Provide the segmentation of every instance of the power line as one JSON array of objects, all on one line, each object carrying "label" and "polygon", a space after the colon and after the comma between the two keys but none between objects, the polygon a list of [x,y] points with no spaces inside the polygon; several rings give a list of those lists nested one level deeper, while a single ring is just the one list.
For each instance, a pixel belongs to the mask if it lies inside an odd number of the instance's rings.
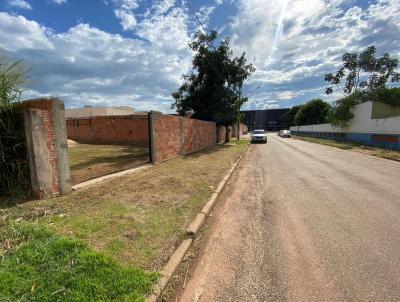
[{"label": "power line", "polygon": [[[186,0],[190,7],[193,13],[196,17],[196,18],[206,35],[208,35],[206,30],[204,26],[197,15],[195,10],[190,1],[188,0]],[[215,67],[214,65],[210,63],[209,65],[216,73],[219,78],[225,83],[225,79],[226,80],[221,74]],[[183,30],[186,31],[186,29],[184,25],[182,23],[178,16],[174,15],[172,15],[178,22],[182,27]],[[166,2],[166,0],[163,0],[164,5],[167,7],[168,5]],[[209,45],[215,50],[213,51],[217,51],[214,45]]]},{"label": "power line", "polygon": [[246,97],[254,92],[260,88],[262,87],[259,86],[257,87],[246,94],[244,97]]},{"label": "power line", "polygon": [[198,16],[196,11],[193,6],[190,0],[185,0],[189,5],[191,9],[199,24],[203,30],[206,35],[208,35],[208,33],[206,29],[205,28],[205,27]]}]

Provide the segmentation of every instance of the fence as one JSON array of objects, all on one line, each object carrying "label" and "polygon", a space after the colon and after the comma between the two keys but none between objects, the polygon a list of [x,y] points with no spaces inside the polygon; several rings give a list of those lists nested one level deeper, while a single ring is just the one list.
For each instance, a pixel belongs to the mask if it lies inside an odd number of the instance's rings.
[{"label": "fence", "polygon": [[152,161],[156,163],[172,158],[195,152],[212,146],[216,144],[216,125],[214,122],[210,122],[162,114],[157,112],[151,112],[150,117],[151,145],[151,153]]},{"label": "fence", "polygon": [[67,133],[68,139],[70,139],[85,143],[106,144],[111,144],[149,146],[148,115],[128,115],[126,116],[100,116],[88,118],[75,118],[66,120]]},{"label": "fence", "polygon": [[[308,136],[333,139],[338,140],[344,140],[359,143],[366,145],[371,145],[391,149],[395,149],[400,150],[400,116],[394,116],[386,118],[377,118],[376,109],[376,104],[372,102],[367,102],[358,105],[351,109],[354,116],[348,123],[348,126],[344,128],[339,127],[335,127],[330,124],[307,125],[303,126],[295,126],[290,128],[293,134],[304,136]],[[393,108],[392,113],[395,112],[395,108]],[[385,108],[389,106],[384,104]]]},{"label": "fence", "polygon": [[[56,99],[35,99],[23,103],[24,121],[32,188],[38,199],[50,196],[68,194],[71,190],[71,179],[68,155],[67,132],[69,138],[84,142],[95,143],[121,143],[130,145],[139,143],[150,146],[152,163],[157,163],[165,160],[199,151],[215,145],[217,141],[217,128],[215,123],[152,112],[147,116],[125,116],[95,117],[88,119],[71,119],[66,122],[64,105],[63,101]],[[219,130],[218,137],[224,134],[224,143],[229,136],[229,131]]]}]

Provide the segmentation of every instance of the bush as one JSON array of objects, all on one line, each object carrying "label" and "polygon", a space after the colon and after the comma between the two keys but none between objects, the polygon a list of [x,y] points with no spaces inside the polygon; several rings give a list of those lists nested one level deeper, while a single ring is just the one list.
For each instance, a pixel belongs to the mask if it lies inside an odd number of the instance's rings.
[{"label": "bush", "polygon": [[15,188],[19,186],[26,187],[29,182],[29,177],[26,148],[24,135],[23,118],[17,109],[22,92],[20,86],[23,82],[23,72],[20,66],[20,61],[12,63],[7,63],[4,59],[0,58],[0,194],[7,194]]}]

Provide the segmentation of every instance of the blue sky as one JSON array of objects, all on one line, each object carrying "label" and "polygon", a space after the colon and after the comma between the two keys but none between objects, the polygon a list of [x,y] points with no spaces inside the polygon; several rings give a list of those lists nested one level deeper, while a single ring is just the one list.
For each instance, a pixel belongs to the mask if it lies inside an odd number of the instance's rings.
[{"label": "blue sky", "polygon": [[[160,110],[168,113],[172,102],[171,93],[181,85],[181,75],[189,71],[192,54],[187,46],[199,26],[186,0],[0,0],[0,51],[10,58],[23,59],[25,65],[31,69],[24,94],[25,98],[57,95],[65,101],[67,107],[128,105],[140,110]],[[245,50],[248,60],[256,66],[256,71],[249,79],[244,88],[245,92],[261,87],[249,96],[249,101],[243,109],[281,108],[296,105],[317,97],[332,102],[338,95],[325,96],[323,74],[339,69],[341,55],[348,51],[357,52],[372,44],[377,46],[378,54],[390,52],[392,56],[400,58],[400,0],[379,0],[371,1],[337,0],[190,0],[207,30],[216,29],[222,37],[230,36],[232,49],[238,55]]]}]

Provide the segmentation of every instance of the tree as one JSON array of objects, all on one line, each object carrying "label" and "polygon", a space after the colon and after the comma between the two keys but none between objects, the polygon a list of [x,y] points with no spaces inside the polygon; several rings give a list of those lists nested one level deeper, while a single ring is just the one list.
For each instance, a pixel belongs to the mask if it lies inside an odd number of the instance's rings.
[{"label": "tree", "polygon": [[295,116],[295,123],[297,126],[306,125],[319,124],[328,122],[328,118],[331,108],[330,104],[320,99],[313,99],[305,104],[301,106],[301,107]]},{"label": "tree", "polygon": [[295,117],[298,111],[301,109],[302,105],[296,105],[298,106],[293,106],[288,112],[284,114],[282,118],[283,120],[283,126],[286,128],[290,128],[291,126],[295,126]]},{"label": "tree", "polygon": [[[342,56],[342,66],[335,74],[329,73],[325,75],[325,81],[336,86],[346,95],[365,89],[372,90],[384,87],[389,80],[394,83],[400,81],[400,73],[395,71],[399,63],[398,59],[392,59],[388,53],[383,54],[380,58],[375,58],[376,46],[370,46],[359,54],[355,53],[347,53]],[[334,90],[332,86],[326,88],[326,94],[331,94]]]},{"label": "tree", "polygon": [[240,118],[240,108],[248,99],[242,95],[242,89],[244,81],[248,78],[255,69],[251,64],[247,64],[244,52],[240,57],[233,57],[233,53],[229,46],[230,40],[227,38],[221,41],[218,47],[213,46],[217,38],[217,33],[213,30],[209,35],[198,32],[189,46],[195,53],[192,63],[192,70],[189,75],[183,75],[184,82],[182,86],[175,92],[172,95],[175,101],[171,107],[176,109],[179,115],[184,115],[188,112],[194,112],[193,117],[200,119],[217,122],[219,124],[228,125],[238,121]]}]

